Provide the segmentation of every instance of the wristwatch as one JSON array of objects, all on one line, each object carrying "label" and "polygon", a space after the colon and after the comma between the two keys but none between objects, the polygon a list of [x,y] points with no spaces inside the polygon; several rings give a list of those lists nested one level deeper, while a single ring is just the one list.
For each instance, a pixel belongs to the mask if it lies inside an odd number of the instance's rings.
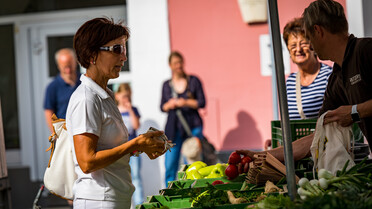
[{"label": "wristwatch", "polygon": [[352,106],[351,115],[352,119],[354,123],[358,123],[360,122],[360,118],[359,114],[357,110],[357,106],[356,104]]}]

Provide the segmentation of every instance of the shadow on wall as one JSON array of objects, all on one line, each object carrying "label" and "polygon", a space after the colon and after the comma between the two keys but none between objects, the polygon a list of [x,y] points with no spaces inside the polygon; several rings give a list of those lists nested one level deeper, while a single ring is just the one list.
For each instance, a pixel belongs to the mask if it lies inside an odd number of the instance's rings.
[{"label": "shadow on wall", "polygon": [[224,139],[222,148],[223,150],[227,150],[246,149],[246,148],[253,149],[262,149],[262,142],[261,135],[256,126],[256,122],[255,121],[252,117],[251,115],[244,111],[240,111],[237,115],[238,126],[229,131]]}]

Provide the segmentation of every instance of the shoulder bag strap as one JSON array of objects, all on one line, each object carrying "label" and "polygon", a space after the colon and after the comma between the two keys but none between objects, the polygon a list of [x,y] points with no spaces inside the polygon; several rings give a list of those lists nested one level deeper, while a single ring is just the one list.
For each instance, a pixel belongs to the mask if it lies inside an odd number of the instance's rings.
[{"label": "shoulder bag strap", "polygon": [[[186,120],[182,114],[181,109],[177,108],[179,109],[176,109],[176,114],[180,121],[185,131],[188,136],[188,137],[192,137],[192,133],[190,128],[189,125],[188,125]],[[169,84],[171,88],[172,92],[172,97],[174,98],[178,98],[177,94],[173,86],[172,81],[170,81]]]},{"label": "shoulder bag strap", "polygon": [[299,114],[301,117],[301,119],[306,119],[306,117],[303,110],[302,105],[301,91],[300,76],[300,72],[297,72],[296,77],[296,101],[297,107]]}]

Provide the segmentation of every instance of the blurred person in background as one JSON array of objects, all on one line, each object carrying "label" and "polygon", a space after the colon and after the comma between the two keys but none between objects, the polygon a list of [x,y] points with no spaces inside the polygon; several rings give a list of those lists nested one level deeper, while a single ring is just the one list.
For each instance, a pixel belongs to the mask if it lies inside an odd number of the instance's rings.
[{"label": "blurred person in background", "polygon": [[[204,108],[206,104],[202,84],[196,76],[186,74],[184,70],[184,58],[179,52],[175,51],[170,54],[168,61],[171,71],[172,77],[163,83],[161,103],[161,111],[169,113],[168,114],[165,130],[165,133],[168,138],[173,140],[176,145],[172,148],[172,152],[167,152],[165,155],[165,166],[166,170],[165,177],[165,184],[176,179],[176,176],[179,166],[180,153],[183,142],[188,138],[188,136],[176,113],[176,109],[180,109],[182,114],[186,121],[193,135],[201,139],[203,138],[203,122],[198,112],[198,108]],[[177,96],[175,98],[172,92],[173,90]]]},{"label": "blurred person in background", "polygon": [[[128,130],[129,136],[128,141],[133,139],[138,136],[136,131],[140,126],[140,115],[136,107],[132,106],[132,102],[131,98],[132,92],[130,85],[128,83],[120,84],[115,94],[115,96],[118,106],[120,112],[124,123]],[[141,167],[141,155],[137,156],[131,156],[129,164],[130,164],[131,170],[132,182],[135,187],[135,190],[133,194],[133,200],[135,205],[142,204],[144,200],[143,187],[140,173]]]},{"label": "blurred person in background", "polygon": [[64,48],[59,50],[55,54],[55,59],[59,73],[54,79],[48,86],[46,90],[44,101],[44,112],[46,121],[49,128],[51,132],[53,132],[52,119],[52,115],[55,114],[59,118],[66,119],[66,112],[68,104],[70,97],[75,90],[80,85],[81,81],[79,80],[80,74],[77,70],[77,62],[75,53],[73,49],[68,48]]},{"label": "blurred person in background", "polygon": [[126,52],[126,42],[129,37],[128,28],[107,18],[96,18],[86,22],[79,28],[74,37],[74,47],[80,64],[87,69],[86,74],[80,76],[81,84],[71,96],[67,110],[66,123],[69,139],[71,143],[77,178],[74,184],[74,198],[73,207],[80,209],[84,208],[94,209],[102,208],[129,209],[131,205],[131,200],[134,187],[132,183],[129,163],[130,155],[135,151],[145,152],[151,159],[155,159],[164,153],[165,143],[158,138],[164,132],[158,131],[143,134],[129,141],[128,140],[129,135],[116,104],[114,94],[107,86],[108,81],[118,77],[122,67],[127,59]]}]

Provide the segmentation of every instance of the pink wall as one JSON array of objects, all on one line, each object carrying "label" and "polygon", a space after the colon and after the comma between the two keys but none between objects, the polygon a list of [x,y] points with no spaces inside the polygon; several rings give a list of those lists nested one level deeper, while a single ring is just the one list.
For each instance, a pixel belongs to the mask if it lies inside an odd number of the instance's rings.
[{"label": "pink wall", "polygon": [[[271,127],[270,122],[273,117],[272,106],[271,77],[263,77],[260,72],[259,35],[268,33],[268,24],[261,24],[251,25],[245,24],[242,20],[237,0],[168,0],[170,36],[172,50],[179,50],[185,57],[186,64],[185,68],[187,73],[197,75],[203,83],[208,105],[202,113],[205,125],[205,134],[218,150],[251,149],[262,149],[264,141],[271,137]],[[280,24],[282,29],[286,22],[295,17],[299,16],[312,0],[279,0],[278,5]],[[345,0],[340,0],[341,3],[345,6]]]}]

